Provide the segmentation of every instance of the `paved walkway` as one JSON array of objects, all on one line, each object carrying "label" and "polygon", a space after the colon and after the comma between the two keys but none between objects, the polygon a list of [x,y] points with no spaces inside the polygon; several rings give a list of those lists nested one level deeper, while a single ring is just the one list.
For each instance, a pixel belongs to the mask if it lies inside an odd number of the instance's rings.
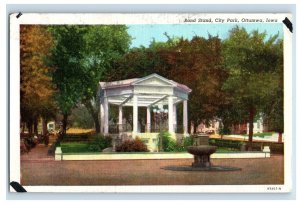
[{"label": "paved walkway", "polygon": [[21,161],[28,161],[32,160],[33,161],[49,161],[54,160],[54,156],[48,155],[48,150],[50,147],[50,145],[49,144],[47,148],[44,144],[38,144],[37,146],[33,148],[27,153],[21,155]]},{"label": "paved walkway", "polygon": [[283,159],[283,155],[272,155],[271,158],[249,159],[212,159],[213,165],[229,166],[241,168],[241,171],[218,172],[199,172],[177,171],[164,170],[162,167],[171,166],[191,165],[193,159],[172,159],[150,160],[126,160],[104,161],[55,161],[53,156],[48,156],[48,150],[51,144],[47,147],[43,144],[39,144],[27,154],[21,155],[21,185],[28,185],[227,185],[231,184],[235,185],[268,184],[283,184],[284,164]]},{"label": "paved walkway", "polygon": [[38,144],[27,153],[21,155],[21,161],[28,161],[30,160],[35,161],[39,160],[40,161],[49,161],[54,160],[54,156],[48,155],[48,151],[52,144],[53,143],[55,142],[56,138],[56,136],[55,135],[51,135],[49,139],[49,143],[48,146],[45,146],[45,144]]},{"label": "paved walkway", "polygon": [[270,158],[252,159],[212,159],[212,163],[216,165],[237,167],[243,169],[240,171],[216,172],[201,172],[179,171],[164,170],[162,167],[174,165],[191,165],[193,159],[177,159],[155,160],[129,160],[107,161],[58,161],[36,160],[21,160],[21,181],[22,185],[111,185],[228,185],[275,184],[283,184],[284,180],[284,164],[282,155],[274,155]]}]

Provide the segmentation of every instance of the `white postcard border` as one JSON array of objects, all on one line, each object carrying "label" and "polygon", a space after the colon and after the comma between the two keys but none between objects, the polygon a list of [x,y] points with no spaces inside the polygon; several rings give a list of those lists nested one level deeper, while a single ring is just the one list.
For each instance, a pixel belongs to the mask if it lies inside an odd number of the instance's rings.
[{"label": "white postcard border", "polygon": [[[20,53],[19,42],[20,38],[19,25],[24,24],[82,24],[86,25],[91,24],[185,24],[184,19],[191,19],[212,18],[214,21],[216,18],[233,19],[238,18],[239,24],[243,25],[242,19],[264,19],[268,18],[273,19],[277,19],[279,23],[286,17],[292,20],[291,14],[283,13],[271,14],[273,13],[247,14],[240,14],[236,13],[224,14],[201,14],[191,13],[181,14],[169,13],[125,14],[119,13],[97,14],[78,13],[74,14],[52,13],[23,13],[22,17],[16,18],[17,14],[15,13],[10,15],[10,108],[10,174],[10,181],[15,181],[20,182],[21,177],[20,172],[20,141],[19,134],[20,120],[19,116],[20,98],[19,92],[20,88]],[[166,186],[74,186],[24,186],[28,192],[132,192],[136,193],[143,192],[168,192],[172,193],[183,192],[200,192],[204,193],[211,192],[234,193],[282,193],[291,191],[292,183],[291,173],[292,149],[292,138],[293,134],[292,127],[292,101],[293,97],[292,92],[293,88],[292,84],[292,34],[283,24],[284,34],[284,116],[285,135],[291,137],[285,137],[284,148],[284,185],[199,185],[187,186],[183,185],[177,186],[170,185]],[[208,22],[201,22],[201,24],[212,24]],[[199,24],[192,22],[188,24]],[[272,188],[278,190],[267,190]],[[247,24],[252,22],[243,22]],[[15,191],[11,188],[11,192]]]}]

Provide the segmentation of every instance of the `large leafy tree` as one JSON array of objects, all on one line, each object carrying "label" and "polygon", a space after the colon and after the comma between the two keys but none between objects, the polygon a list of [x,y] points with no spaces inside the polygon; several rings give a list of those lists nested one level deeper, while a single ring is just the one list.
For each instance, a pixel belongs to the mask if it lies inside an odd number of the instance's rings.
[{"label": "large leafy tree", "polygon": [[171,52],[163,52],[161,53],[167,61],[168,66],[171,71],[169,77],[174,80],[187,85],[193,90],[190,96],[189,103],[189,117],[192,122],[196,126],[203,122],[208,123],[213,119],[215,119],[216,113],[223,102],[223,94],[221,90],[221,86],[227,75],[221,65],[221,40],[217,37],[213,37],[211,36],[207,39],[195,36],[191,41],[183,40],[179,41],[174,50],[174,47]]},{"label": "large leafy tree", "polygon": [[52,77],[57,91],[55,97],[59,108],[63,116],[62,124],[63,132],[64,134],[66,132],[68,117],[71,113],[72,108],[74,108],[77,103],[79,103],[82,98],[83,91],[82,88],[82,78],[84,75],[82,68],[82,61],[84,58],[84,54],[82,51],[82,47],[85,43],[84,39],[84,35],[87,31],[86,27],[82,26],[72,25],[62,25],[58,26],[51,26],[49,29],[53,36],[55,45],[52,50],[52,54],[48,60],[49,65],[54,69]]},{"label": "large leafy tree", "polygon": [[249,34],[244,28],[236,27],[231,30],[228,38],[223,43],[224,65],[228,71],[229,76],[223,86],[224,90],[230,93],[232,103],[234,107],[240,107],[248,112],[247,116],[249,125],[249,149],[252,149],[253,127],[254,118],[256,114],[266,111],[266,106],[270,101],[277,93],[278,89],[278,82],[280,79],[277,69],[280,64],[282,64],[282,50],[280,41],[278,40],[278,36],[273,36],[267,39],[267,33],[260,33],[257,31],[253,31]]},{"label": "large leafy tree", "polygon": [[52,56],[49,61],[51,66],[55,68],[53,80],[58,90],[57,99],[60,109],[63,115],[63,129],[65,133],[67,123],[67,119],[73,109],[79,102],[84,104],[94,120],[96,131],[99,132],[100,130],[98,115],[99,115],[99,97],[97,97],[97,90],[99,81],[104,80],[109,76],[111,64],[120,57],[128,50],[131,37],[127,33],[127,27],[123,25],[93,25],[89,26],[77,25],[65,25],[63,26],[53,26],[49,29],[51,30],[55,40],[55,47],[52,52]]},{"label": "large leafy tree", "polygon": [[189,100],[189,117],[195,126],[203,122],[208,122],[215,118],[218,109],[224,97],[222,91],[221,92],[222,83],[226,78],[226,71],[221,66],[221,40],[217,37],[210,36],[206,39],[201,37],[195,36],[190,40],[179,38],[171,38],[166,34],[165,34],[168,38],[168,42],[157,42],[153,40],[149,47],[149,48],[142,47],[132,49],[129,53],[125,55],[123,59],[116,63],[114,69],[112,70],[115,74],[111,80],[118,80],[128,78],[142,77],[152,73],[156,73],[165,77],[184,84],[188,86],[193,90]]},{"label": "large leafy tree", "polygon": [[[277,86],[276,84],[277,89],[273,96],[271,96],[265,106],[263,111],[266,122],[268,126],[269,130],[275,131],[279,133],[278,142],[282,142],[282,134],[284,131],[284,90],[283,81],[284,83],[283,76],[283,61],[281,58],[280,62],[276,68],[276,73],[278,76]],[[278,52],[278,56],[282,56],[283,41],[282,40],[277,44],[278,48],[275,50]]]},{"label": "large leafy tree", "polygon": [[24,125],[26,123],[30,133],[33,132],[37,133],[37,126],[39,118],[43,117],[43,126],[45,130],[45,124],[49,119],[54,117],[56,109],[53,97],[54,90],[52,85],[51,74],[51,69],[45,65],[45,58],[49,56],[49,52],[53,44],[53,40],[50,34],[44,26],[36,25],[20,25],[20,70],[21,74],[20,81],[21,117],[21,121]]},{"label": "large leafy tree", "polygon": [[127,32],[127,27],[123,25],[98,25],[96,26],[89,26],[87,29],[88,31],[84,37],[85,43],[82,47],[82,51],[84,55],[84,60],[82,61],[82,65],[81,69],[83,70],[82,81],[82,95],[83,93],[82,101],[91,115],[94,121],[96,132],[100,132],[100,128],[98,116],[99,116],[99,97],[97,97],[98,84],[101,79],[105,81],[114,74],[111,70],[113,63],[118,60],[128,51],[131,40],[131,38]]}]

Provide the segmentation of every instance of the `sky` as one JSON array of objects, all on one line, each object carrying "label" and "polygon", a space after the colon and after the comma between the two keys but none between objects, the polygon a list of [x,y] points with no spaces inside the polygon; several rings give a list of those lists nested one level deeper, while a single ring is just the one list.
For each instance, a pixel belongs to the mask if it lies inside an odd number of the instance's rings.
[{"label": "sky", "polygon": [[[139,25],[126,25],[129,27],[128,32],[133,37],[131,47],[138,47],[143,46],[148,47],[152,40],[166,42],[167,38],[164,34],[166,31],[170,37],[183,37],[189,39],[196,35],[207,38],[209,33],[213,36],[218,35],[222,39],[227,38],[230,30],[237,25],[235,24],[143,24]],[[267,24],[267,23],[248,23],[238,25],[245,28],[249,32],[258,29],[261,33],[266,31],[268,35],[275,35],[279,33],[279,37],[283,39],[283,32],[282,23]]]}]

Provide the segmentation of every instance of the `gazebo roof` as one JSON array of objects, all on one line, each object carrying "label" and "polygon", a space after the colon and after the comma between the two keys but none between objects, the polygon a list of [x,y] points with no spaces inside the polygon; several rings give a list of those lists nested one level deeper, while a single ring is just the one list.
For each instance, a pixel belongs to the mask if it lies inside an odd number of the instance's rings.
[{"label": "gazebo roof", "polygon": [[172,80],[167,79],[155,73],[153,74],[152,74],[142,78],[135,78],[123,80],[108,82],[99,82],[100,85],[102,89],[107,89],[120,87],[124,87],[134,85],[136,85],[148,79],[155,77],[161,79],[161,80],[166,82],[179,88],[189,93],[192,91],[190,88],[183,84],[181,84]]},{"label": "gazebo roof", "polygon": [[188,98],[188,94],[192,91],[190,88],[185,85],[179,83],[172,80],[167,79],[155,73],[142,78],[136,78],[117,81],[109,82],[99,82],[100,86],[100,93],[102,93],[100,97],[107,97],[110,104],[120,105],[127,106],[132,106],[132,98],[133,94],[138,95],[139,101],[139,106],[144,106],[163,105],[167,104],[167,96],[173,95],[174,99],[174,104]]}]

